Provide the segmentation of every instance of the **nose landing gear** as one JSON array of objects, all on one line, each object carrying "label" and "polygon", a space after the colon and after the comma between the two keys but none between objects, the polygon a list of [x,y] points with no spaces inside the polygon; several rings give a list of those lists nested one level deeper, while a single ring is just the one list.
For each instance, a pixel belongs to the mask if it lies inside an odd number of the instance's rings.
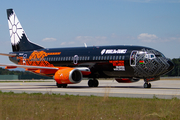
[{"label": "nose landing gear", "polygon": [[144,88],[151,88],[151,83],[148,82],[148,79],[144,79],[145,84],[144,82]]},{"label": "nose landing gear", "polygon": [[147,82],[144,83],[144,88],[151,88],[151,83],[147,83],[149,82],[145,83]]}]

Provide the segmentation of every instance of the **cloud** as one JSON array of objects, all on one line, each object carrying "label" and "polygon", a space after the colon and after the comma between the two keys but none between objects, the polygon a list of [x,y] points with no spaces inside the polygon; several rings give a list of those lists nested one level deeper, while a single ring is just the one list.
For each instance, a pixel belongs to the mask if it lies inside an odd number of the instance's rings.
[{"label": "cloud", "polygon": [[55,38],[45,38],[41,41],[46,42],[52,42],[58,40]]},{"label": "cloud", "polygon": [[179,36],[173,37],[158,37],[154,34],[142,33],[141,34],[137,36],[137,40],[138,38],[141,42],[150,43],[158,43],[173,42],[180,42],[180,37]]},{"label": "cloud", "polygon": [[118,38],[118,36],[114,33],[112,33],[111,36],[111,38]]},{"label": "cloud", "polygon": [[98,45],[107,44],[108,42],[107,41],[107,37],[105,36],[94,36],[96,37],[90,36],[78,36],[74,39],[82,43],[86,43],[92,45]]},{"label": "cloud", "polygon": [[140,35],[139,34],[137,38],[143,42],[149,42],[147,43],[154,42],[158,42],[156,41],[160,39],[154,34],[142,33]]},{"label": "cloud", "polygon": [[168,39],[165,40],[167,41],[176,41],[180,42],[180,37],[171,37]]},{"label": "cloud", "polygon": [[75,44],[75,42],[73,41],[69,41],[71,42],[63,42],[59,45],[65,46]]}]

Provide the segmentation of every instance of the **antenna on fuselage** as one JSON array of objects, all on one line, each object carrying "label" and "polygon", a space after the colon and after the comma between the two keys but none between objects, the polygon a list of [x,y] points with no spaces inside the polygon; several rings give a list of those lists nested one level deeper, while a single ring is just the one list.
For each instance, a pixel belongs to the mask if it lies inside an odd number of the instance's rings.
[{"label": "antenna on fuselage", "polygon": [[84,45],[86,49],[87,47],[86,43],[85,42]]}]

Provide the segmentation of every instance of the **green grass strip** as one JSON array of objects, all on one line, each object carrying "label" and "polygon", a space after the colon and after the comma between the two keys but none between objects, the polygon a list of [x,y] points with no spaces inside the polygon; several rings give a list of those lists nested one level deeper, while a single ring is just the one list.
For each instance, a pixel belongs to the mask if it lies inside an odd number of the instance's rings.
[{"label": "green grass strip", "polygon": [[180,113],[179,115],[180,105],[180,100],[176,98],[170,99],[171,100],[165,99],[159,99],[155,97],[153,99],[133,98],[122,98],[103,96],[105,97],[87,96],[77,96],[71,95],[65,94],[67,95],[53,94],[48,93],[46,94],[38,93],[28,94],[26,93],[16,94],[12,92],[4,93],[0,92],[0,119],[3,120],[7,119],[14,120],[25,120],[23,119],[32,120],[58,120],[56,119],[63,120],[102,120],[100,119],[107,120],[117,120],[119,119],[124,120],[129,119],[140,120],[165,119],[180,119]]}]

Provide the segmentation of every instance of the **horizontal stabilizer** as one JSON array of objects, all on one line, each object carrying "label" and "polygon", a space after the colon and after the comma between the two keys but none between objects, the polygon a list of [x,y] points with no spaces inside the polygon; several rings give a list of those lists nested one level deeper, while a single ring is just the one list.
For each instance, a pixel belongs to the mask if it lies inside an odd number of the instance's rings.
[{"label": "horizontal stabilizer", "polygon": [[18,55],[16,54],[12,54],[0,53],[0,55],[12,57],[16,57]]}]

